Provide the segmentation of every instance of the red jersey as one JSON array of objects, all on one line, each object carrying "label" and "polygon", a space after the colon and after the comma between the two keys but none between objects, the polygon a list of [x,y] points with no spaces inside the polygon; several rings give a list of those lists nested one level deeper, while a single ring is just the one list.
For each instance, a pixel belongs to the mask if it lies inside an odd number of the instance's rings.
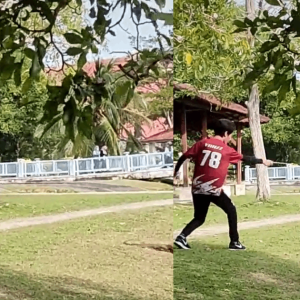
[{"label": "red jersey", "polygon": [[219,196],[221,193],[223,184],[224,184],[228,171],[229,164],[238,162],[244,157],[232,148],[228,146],[220,140],[215,138],[205,138],[196,143],[196,144],[185,153],[185,156],[193,160],[195,164],[194,176],[193,177],[192,192],[195,194],[202,194]]}]

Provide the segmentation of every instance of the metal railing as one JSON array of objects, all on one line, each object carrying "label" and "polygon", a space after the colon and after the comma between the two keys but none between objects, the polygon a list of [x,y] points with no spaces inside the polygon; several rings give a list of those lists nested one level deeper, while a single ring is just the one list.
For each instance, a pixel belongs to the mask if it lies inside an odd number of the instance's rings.
[{"label": "metal railing", "polygon": [[173,152],[161,152],[159,153],[140,154],[132,155],[100,157],[84,158],[69,160],[59,160],[39,161],[41,160],[31,161],[19,160],[18,162],[0,163],[0,177],[13,178],[13,177],[20,178],[32,177],[51,176],[71,176],[75,177],[92,174],[107,172],[118,172],[123,173],[147,170],[155,170],[165,168],[173,168]]},{"label": "metal railing", "polygon": [[[270,181],[291,181],[300,180],[300,166],[290,165],[285,166],[287,167],[274,167],[268,168],[268,173]],[[245,168],[245,181],[248,182],[255,182],[257,179],[257,173],[256,168],[251,168],[247,165]]]}]

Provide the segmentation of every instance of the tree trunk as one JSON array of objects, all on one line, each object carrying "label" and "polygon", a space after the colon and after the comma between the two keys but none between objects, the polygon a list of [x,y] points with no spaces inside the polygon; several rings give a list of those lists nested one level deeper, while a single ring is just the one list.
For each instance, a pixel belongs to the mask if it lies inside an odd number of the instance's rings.
[{"label": "tree trunk", "polygon": [[[265,149],[262,134],[260,120],[259,106],[260,106],[259,92],[258,87],[255,82],[250,88],[249,101],[246,103],[248,108],[249,116],[249,122],[252,140],[254,155],[258,158],[266,158]],[[268,174],[268,170],[266,166],[258,164],[256,165],[257,175],[257,193],[256,198],[259,200],[267,200],[271,198],[269,179]],[[255,0],[246,0],[246,7],[247,17],[252,20],[255,18]],[[254,38],[248,29],[248,40],[250,47],[254,47]]]},{"label": "tree trunk", "polygon": [[[252,140],[254,155],[258,158],[266,158],[265,150],[264,145],[262,134],[260,121],[259,106],[259,93],[257,84],[255,84],[251,87],[249,99],[247,103],[249,114],[249,121]],[[266,166],[259,164],[256,165],[257,175],[257,191],[256,198],[259,200],[267,200],[271,198],[269,179],[268,174],[268,170]]]}]

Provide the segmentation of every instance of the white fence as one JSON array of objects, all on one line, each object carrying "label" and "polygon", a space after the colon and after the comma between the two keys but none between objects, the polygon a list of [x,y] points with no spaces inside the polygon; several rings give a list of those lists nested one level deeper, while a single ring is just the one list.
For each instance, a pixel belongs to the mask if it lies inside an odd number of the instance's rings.
[{"label": "white fence", "polygon": [[155,170],[165,168],[173,168],[173,152],[162,152],[160,153],[155,153],[131,155],[118,156],[98,157],[67,160],[34,161],[29,162],[21,160],[17,162],[5,163],[0,163],[0,177],[13,178],[39,177],[44,176],[71,176],[76,177],[84,175],[108,172],[118,172],[123,173],[147,170]]},{"label": "white fence", "polygon": [[[269,179],[272,181],[293,181],[300,180],[300,166],[290,165],[288,165],[284,167],[274,167],[268,168]],[[245,168],[245,181],[248,182],[255,182],[257,179],[257,175],[256,168],[251,168],[247,165]]]}]

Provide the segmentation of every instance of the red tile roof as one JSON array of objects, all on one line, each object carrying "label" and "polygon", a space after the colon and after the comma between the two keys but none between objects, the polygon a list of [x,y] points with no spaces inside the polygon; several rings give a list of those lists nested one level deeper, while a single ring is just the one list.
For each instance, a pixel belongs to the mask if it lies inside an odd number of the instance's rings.
[{"label": "red tile roof", "polygon": [[[228,103],[222,103],[219,99],[212,95],[211,94],[199,93],[197,91],[194,87],[188,84],[179,84],[175,83],[174,86],[174,90],[181,91],[197,92],[196,93],[195,99],[199,101],[200,102],[210,104],[214,106],[214,107],[218,107],[225,111],[238,114],[242,117],[243,116],[245,116],[245,118],[241,120],[240,121],[240,122],[245,124],[249,123],[248,116],[248,110],[245,106],[235,103],[232,102]],[[261,123],[267,123],[271,120],[266,116],[260,114]]]},{"label": "red tile roof", "polygon": [[[142,83],[138,86],[136,88],[136,92],[144,94],[151,93],[156,93],[160,91],[161,89],[167,85],[167,81],[162,79],[156,82],[148,83]],[[128,57],[119,57],[121,58],[111,59],[103,59],[99,62],[104,65],[108,65],[111,62],[113,62],[112,72],[116,72],[120,71],[119,65],[125,66],[124,65],[131,59]],[[92,77],[95,75],[96,69],[96,62],[88,62],[83,66],[83,70],[88,74],[88,76]],[[63,80],[64,76],[63,72],[54,70],[46,69],[45,71],[48,76],[51,77],[59,82]]]},{"label": "red tile roof", "polygon": [[[166,123],[166,119],[161,117],[151,122],[151,125],[146,123],[142,124],[142,135],[141,139],[143,140],[169,129],[167,124]],[[134,134],[134,127],[133,125],[128,123],[128,124],[125,125],[125,128],[132,134]],[[124,129],[121,134],[121,139],[125,139],[125,140],[129,137]]]},{"label": "red tile roof", "polygon": [[173,128],[171,128],[153,135],[143,140],[142,143],[159,142],[166,142],[173,141]]}]

